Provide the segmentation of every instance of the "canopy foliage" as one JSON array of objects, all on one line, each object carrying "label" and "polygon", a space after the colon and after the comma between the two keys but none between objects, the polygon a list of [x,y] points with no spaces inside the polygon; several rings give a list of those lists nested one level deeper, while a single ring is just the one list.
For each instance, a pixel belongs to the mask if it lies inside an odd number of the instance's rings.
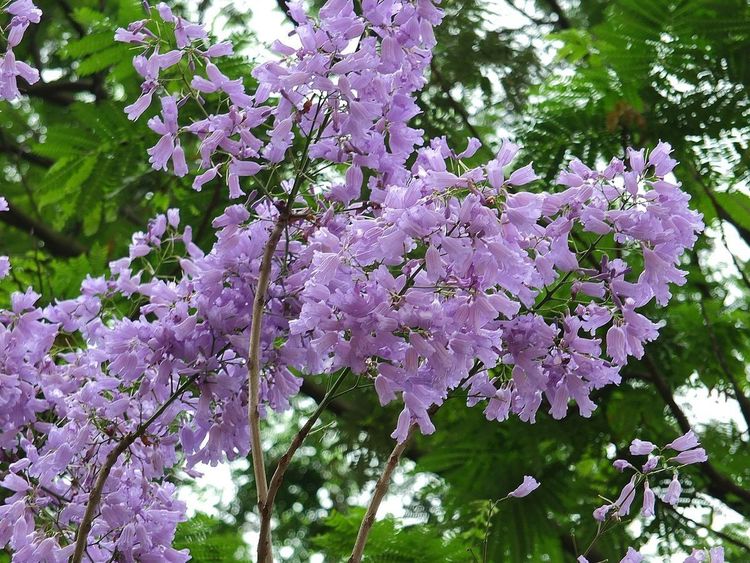
[{"label": "canopy foliage", "polygon": [[[407,451],[409,471],[394,494],[405,494],[407,519],[378,522],[371,538],[371,561],[465,561],[480,555],[487,540],[490,561],[567,561],[596,534],[590,514],[602,494],[614,495],[624,483],[608,460],[628,456],[623,446],[636,435],[665,443],[695,424],[712,461],[692,468],[686,477],[695,488],[687,493],[702,512],[661,509],[646,527],[621,526],[595,544],[598,559],[611,558],[656,536],[662,539],[656,549],[664,559],[709,539],[724,544],[729,561],[749,560],[748,520],[750,516],[750,380],[747,373],[750,350],[750,224],[749,167],[750,5],[742,0],[583,0],[579,1],[445,0],[447,13],[418,119],[427,136],[445,130],[456,147],[473,135],[491,152],[505,134],[517,140],[549,185],[562,161],[575,155],[591,163],[632,146],[654,146],[660,139],[670,142],[680,163],[675,172],[710,227],[687,263],[689,279],[669,309],[650,313],[666,322],[661,338],[650,346],[644,361],[630,364],[622,386],[605,390],[593,418],[583,421],[574,413],[561,424],[543,416],[533,427],[516,421],[489,425],[478,410],[445,407],[436,415],[436,426],[452,430],[421,439]],[[143,229],[147,218],[176,205],[201,246],[209,245],[207,225],[225,201],[224,189],[193,192],[188,181],[150,169],[144,151],[156,140],[143,121],[133,126],[122,110],[139,88],[128,47],[113,41],[113,29],[140,17],[140,2],[133,0],[46,0],[38,2],[47,15],[17,53],[43,70],[41,83],[27,88],[22,102],[0,105],[0,166],[11,211],[0,215],[0,253],[12,256],[12,276],[0,283],[0,301],[5,305],[11,292],[33,284],[49,301],[74,295],[84,275],[102,273],[108,261],[125,253],[132,232]],[[280,544],[291,548],[288,561],[307,561],[312,553],[325,552],[332,561],[344,555],[359,520],[351,499],[366,488],[391,445],[388,434],[397,412],[372,408],[373,396],[353,390],[332,402],[321,429],[288,473],[288,490],[278,499]],[[178,543],[191,548],[196,561],[230,561],[244,558],[242,532],[253,528],[253,488],[245,478],[230,506],[218,506],[220,519],[200,515],[184,525]],[[223,7],[216,28],[246,48],[229,69],[251,82],[249,59],[259,55],[252,11]],[[533,497],[490,512],[490,503],[514,487],[524,473],[532,473],[545,484]],[[326,381],[306,381],[301,405],[323,397]],[[182,2],[185,10],[215,15],[219,1]],[[707,412],[704,397],[716,396],[721,411]],[[280,425],[276,437],[280,450],[291,432]],[[713,515],[731,513],[738,525]]]}]

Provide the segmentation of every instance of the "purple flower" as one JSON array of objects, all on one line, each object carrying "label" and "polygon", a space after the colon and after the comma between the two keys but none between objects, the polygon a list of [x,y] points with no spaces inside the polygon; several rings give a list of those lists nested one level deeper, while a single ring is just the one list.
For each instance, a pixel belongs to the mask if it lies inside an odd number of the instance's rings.
[{"label": "purple flower", "polygon": [[602,522],[606,520],[608,514],[614,505],[610,504],[606,504],[599,507],[593,511],[593,518],[598,521]]},{"label": "purple flower", "polygon": [[680,452],[694,448],[699,445],[699,441],[697,437],[691,429],[690,431],[666,445],[665,448],[669,448]]},{"label": "purple flower", "polygon": [[679,465],[686,465],[705,462],[708,459],[705,451],[702,447],[697,449],[687,450],[682,452],[673,458],[670,459]]},{"label": "purple flower", "polygon": [[507,495],[507,496],[519,498],[525,497],[540,486],[540,484],[537,480],[530,476],[524,476],[522,484]]},{"label": "purple flower", "polygon": [[622,473],[625,469],[629,468],[634,467],[626,460],[622,459],[618,459],[613,462],[613,467]]},{"label": "purple flower", "polygon": [[115,40],[120,42],[138,44],[146,43],[148,38],[153,35],[146,27],[145,27],[149,20],[140,20],[130,23],[125,30],[125,28],[117,28],[115,35]]},{"label": "purple flower", "polygon": [[218,172],[219,165],[217,165],[211,168],[210,168],[195,178],[192,185],[193,189],[197,191],[201,191],[204,184],[214,179]]},{"label": "purple flower", "polygon": [[678,162],[669,156],[672,151],[671,144],[660,141],[654,149],[649,153],[648,165],[654,167],[654,173],[656,176],[663,177],[672,171]]},{"label": "purple flower", "polygon": [[17,85],[17,78],[20,77],[25,80],[28,84],[35,84],[39,79],[39,72],[27,64],[16,60],[12,50],[7,50],[4,57],[0,57],[0,99],[12,100],[20,96],[20,92]]},{"label": "purple flower", "polygon": [[607,352],[616,364],[624,365],[627,361],[627,341],[625,332],[621,326],[613,325],[608,331],[606,336]]},{"label": "purple flower", "polygon": [[630,453],[633,455],[647,455],[651,453],[656,447],[656,445],[650,442],[637,439],[635,439],[631,442],[630,449]]},{"label": "purple flower", "polygon": [[521,186],[529,183],[539,178],[534,171],[531,163],[523,167],[512,172],[507,181],[508,184],[515,186]]},{"label": "purple flower", "polygon": [[686,558],[683,563],[700,563],[705,561],[705,557],[706,553],[704,550],[693,549],[691,555]]},{"label": "purple flower", "polygon": [[503,139],[501,147],[494,160],[502,167],[507,166],[515,157],[519,149],[518,145],[515,144],[506,139]]},{"label": "purple flower", "polygon": [[637,151],[631,148],[627,148],[627,154],[631,170],[638,174],[642,174],[645,168],[645,149],[641,149]]},{"label": "purple flower", "polygon": [[682,490],[681,484],[679,483],[677,474],[675,473],[672,480],[669,485],[666,493],[663,498],[664,502],[673,506],[676,506],[679,500]]},{"label": "purple flower", "polygon": [[501,148],[495,158],[486,165],[486,170],[488,181],[493,188],[497,190],[503,187],[505,180],[503,169],[513,160],[518,151],[518,146],[506,139],[503,140]]},{"label": "purple flower", "polygon": [[240,107],[251,107],[253,102],[251,97],[246,94],[241,79],[231,80],[225,75],[212,63],[208,63],[206,67],[207,79],[196,75],[191,82],[191,86],[197,90],[204,93],[210,93],[222,91],[228,95],[232,103]]},{"label": "purple flower", "polygon": [[12,48],[18,45],[21,41],[26,30],[31,23],[39,23],[42,13],[30,0],[13,0],[4,11],[12,15],[7,36],[7,41],[8,47]]},{"label": "purple flower", "polygon": [[653,456],[648,459],[646,463],[642,465],[642,473],[648,473],[652,471],[657,467],[660,457],[661,456]]},{"label": "purple flower", "polygon": [[0,279],[4,279],[10,273],[11,267],[10,262],[8,256],[0,256]]},{"label": "purple flower", "polygon": [[624,486],[618,498],[613,504],[618,507],[618,516],[624,516],[628,514],[635,497],[635,482],[638,477],[634,474],[629,483]]},{"label": "purple flower", "polygon": [[473,156],[478,150],[482,145],[480,141],[474,137],[470,137],[468,140],[466,149],[455,156],[459,159],[468,158]]},{"label": "purple flower", "polygon": [[643,560],[643,556],[635,550],[633,548],[629,547],[625,556],[619,563],[641,563]]},{"label": "purple flower", "polygon": [[400,69],[404,58],[403,48],[397,39],[392,36],[388,35],[381,40],[381,63],[380,70],[385,73],[391,73]]},{"label": "purple flower", "polygon": [[128,118],[133,121],[137,120],[146,110],[150,106],[154,93],[158,87],[159,74],[161,70],[177,64],[180,60],[182,56],[182,51],[174,50],[164,54],[160,54],[156,50],[148,59],[142,55],[137,55],[133,60],[134,69],[145,79],[141,86],[141,94],[135,102],[125,107]]},{"label": "purple flower", "polygon": [[161,98],[163,120],[159,116],[149,119],[148,126],[155,132],[162,136],[155,146],[146,150],[150,156],[149,161],[154,169],[161,169],[166,170],[168,162],[172,160],[175,175],[181,177],[186,175],[188,171],[184,153],[179,141],[179,130],[177,120],[178,109],[176,99],[172,96],[165,96]]},{"label": "purple flower", "polygon": [[642,512],[643,516],[654,516],[655,500],[655,495],[649,486],[648,481],[645,481],[644,486],[643,501]]},{"label": "purple flower", "polygon": [[240,161],[233,158],[229,166],[229,172],[227,180],[230,190],[230,198],[234,199],[240,197],[244,194],[239,185],[239,178],[242,177],[254,176],[261,170],[262,166],[256,162],[250,161]]},{"label": "purple flower", "polygon": [[203,26],[189,22],[179,16],[174,15],[171,9],[164,3],[162,2],[157,5],[157,9],[162,19],[166,22],[173,23],[175,27],[174,31],[178,49],[183,49],[189,45],[194,40],[204,38],[207,34]]},{"label": "purple flower", "polygon": [[231,55],[234,51],[233,46],[229,41],[224,41],[219,43],[209,46],[207,50],[202,53],[207,58],[213,58],[227,56]]}]

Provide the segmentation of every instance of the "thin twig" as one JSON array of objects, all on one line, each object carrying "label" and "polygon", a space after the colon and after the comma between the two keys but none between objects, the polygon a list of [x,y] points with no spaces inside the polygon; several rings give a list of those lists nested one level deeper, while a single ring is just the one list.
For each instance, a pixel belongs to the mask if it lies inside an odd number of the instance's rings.
[{"label": "thin twig", "polygon": [[377,482],[371,499],[364,517],[362,520],[353,550],[347,563],[357,563],[361,562],[370,531],[375,521],[376,514],[383,499],[388,490],[392,475],[417,426],[412,424],[405,440],[395,446],[390,455],[383,471]]},{"label": "thin twig", "polygon": [[745,550],[750,554],[750,544],[744,542],[726,533],[721,530],[717,530],[708,525],[693,519],[678,511],[673,507],[667,504],[663,505],[671,512],[672,512],[680,519],[702,528],[722,539],[727,542],[731,543]]},{"label": "thin twig", "polygon": [[201,374],[195,374],[187,379],[152,415],[149,419],[140,424],[134,431],[125,436],[107,456],[97,476],[94,486],[90,492],[85,512],[77,531],[75,543],[75,549],[70,563],[81,563],[87,545],[88,535],[100,503],[104,487],[112,469],[120,455],[126,451],[133,443],[143,435],[146,431],[166,410],[172,403],[180,397],[197,378]]},{"label": "thin twig", "polygon": [[303,426],[294,437],[287,450],[279,460],[270,482],[265,503],[261,509],[261,522],[260,537],[270,537],[270,528],[273,504],[293,457],[296,452],[310,433],[314,425],[335,395],[336,391],[350,373],[350,368],[345,368],[339,375],[318,405],[316,409]]},{"label": "thin twig", "polygon": [[[249,390],[248,414],[251,442],[251,457],[255,479],[259,511],[261,518],[261,532],[258,542],[258,563],[273,562],[271,540],[270,519],[272,504],[267,502],[268,496],[268,484],[265,468],[260,427],[260,397],[261,345],[262,322],[265,305],[265,297],[269,284],[273,258],[282,235],[293,215],[293,204],[304,182],[305,174],[310,164],[309,149],[313,141],[313,126],[316,122],[324,101],[322,98],[317,105],[310,132],[306,139],[302,161],[287,199],[280,206],[279,215],[265,247],[260,269],[253,305],[248,359],[249,367],[248,372]],[[318,131],[318,139],[327,124],[328,116],[325,116]],[[263,520],[269,520],[264,525]]]},{"label": "thin twig", "polygon": [[[379,507],[384,496],[387,492],[392,474],[404,452],[407,448],[417,426],[416,424],[412,424],[404,441],[396,445],[391,453],[384,469],[376,484],[373,494],[360,526],[356,542],[348,563],[359,563],[362,558],[369,534],[372,527]],[[482,370],[485,365],[479,360],[475,360],[474,364],[465,377],[456,385],[455,389],[461,389],[465,383]],[[428,416],[435,414],[441,405],[433,404],[427,411]]]},{"label": "thin twig", "polygon": [[249,393],[248,414],[251,438],[252,461],[259,508],[262,511],[266,501],[268,490],[260,431],[260,387],[261,353],[260,345],[262,329],[262,320],[265,303],[265,297],[270,281],[270,275],[273,257],[278,243],[285,227],[286,222],[283,212],[275,225],[266,244],[260,268],[253,305],[248,360],[249,364]]}]

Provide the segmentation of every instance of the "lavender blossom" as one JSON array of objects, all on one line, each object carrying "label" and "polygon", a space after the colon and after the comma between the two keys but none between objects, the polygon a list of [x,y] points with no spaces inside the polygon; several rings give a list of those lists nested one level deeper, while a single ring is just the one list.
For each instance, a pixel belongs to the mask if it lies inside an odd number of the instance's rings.
[{"label": "lavender blossom", "polygon": [[508,496],[517,498],[521,498],[526,496],[535,490],[540,486],[540,483],[530,476],[524,476],[522,484],[507,495]]}]

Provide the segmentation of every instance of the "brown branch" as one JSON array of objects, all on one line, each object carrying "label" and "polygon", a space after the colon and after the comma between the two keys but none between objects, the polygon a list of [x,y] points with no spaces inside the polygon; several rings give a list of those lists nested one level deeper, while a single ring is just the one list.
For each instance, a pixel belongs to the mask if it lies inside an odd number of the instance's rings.
[{"label": "brown branch", "polygon": [[6,139],[0,136],[0,153],[4,153],[12,155],[31,164],[47,168],[51,167],[54,162],[53,160],[43,156],[38,155],[29,151],[21,146],[9,143]]},{"label": "brown branch", "polygon": [[75,81],[65,80],[50,82],[38,82],[33,85],[19,86],[19,90],[26,95],[32,97],[36,97],[53,104],[66,106],[76,102],[75,94],[83,92],[97,93],[97,85],[94,80],[84,79],[80,79]]},{"label": "brown branch", "polygon": [[[560,534],[560,541],[563,549],[575,558],[581,555],[574,539],[574,536],[565,534]],[[592,561],[604,561],[607,559],[593,547],[588,552],[588,559]]]},{"label": "brown branch", "polygon": [[156,421],[174,401],[178,399],[200,375],[196,374],[190,377],[170,396],[168,400],[155,411],[149,419],[139,425],[136,430],[126,435],[106,457],[104,463],[98,473],[94,486],[90,492],[85,512],[77,531],[76,535],[74,552],[71,558],[71,563],[81,563],[87,545],[88,535],[100,503],[104,487],[113,467],[120,455],[126,451],[134,442],[142,436],[152,423]]},{"label": "brown branch", "polygon": [[721,204],[720,205],[710,190],[705,191],[715,208],[717,215],[720,219],[729,223],[733,226],[746,244],[750,245],[750,229],[748,229],[738,222],[734,220],[731,216]]},{"label": "brown branch", "polygon": [[[741,514],[750,514],[750,490],[744,489],[719,471],[708,461],[697,466],[707,481],[707,492],[712,496],[720,500]],[[645,362],[649,369],[648,374],[640,374],[643,379],[653,384],[674,417],[681,431],[685,434],[693,428],[681,407],[677,404],[670,386],[647,355]],[[732,496],[739,498],[739,502],[733,499]]]},{"label": "brown branch", "polygon": [[545,2],[553,13],[557,16],[556,26],[561,29],[567,29],[571,28],[571,24],[569,20],[564,11],[557,0],[545,0]]},{"label": "brown branch", "polygon": [[283,12],[287,20],[291,22],[293,26],[297,27],[297,22],[292,18],[291,13],[287,5],[286,0],[276,0],[277,7]]},{"label": "brown branch", "polygon": [[[273,258],[278,244],[288,221],[288,211],[279,216],[265,246],[254,297],[252,315],[248,359],[249,365],[248,369],[249,387],[248,417],[250,426],[252,462],[259,509],[262,515],[265,506],[268,493],[268,488],[260,430],[260,396],[261,346],[262,323],[265,304],[265,297],[269,285]],[[259,563],[264,563],[268,559],[260,557],[260,552],[266,541],[270,544],[270,534],[267,539],[262,536],[259,540]],[[269,552],[266,557],[271,557]]]},{"label": "brown branch", "polygon": [[326,410],[337,416],[343,416],[355,414],[360,414],[356,407],[352,402],[332,397],[326,400],[327,392],[326,387],[313,381],[309,378],[304,378],[299,392],[309,397],[319,404],[324,401],[326,401]]},{"label": "brown branch", "polygon": [[76,32],[80,37],[84,37],[86,34],[86,30],[78,21],[73,18],[73,9],[69,3],[65,0],[57,0],[58,4],[62,7],[65,17]]},{"label": "brown branch", "polygon": [[513,10],[521,15],[530,21],[534,24],[538,26],[547,25],[555,25],[555,22],[551,22],[543,19],[537,18],[533,16],[518,6],[511,0],[506,0],[506,4]]},{"label": "brown branch", "polygon": [[710,201],[719,219],[730,223],[737,231],[745,242],[750,245],[750,229],[748,229],[733,219],[723,206],[719,202],[716,198],[712,190],[705,181],[699,170],[687,159],[686,165],[690,171],[694,179],[702,189]]},{"label": "brown branch", "polygon": [[750,544],[743,542],[721,530],[717,530],[707,525],[693,519],[681,513],[669,504],[664,503],[664,507],[674,514],[680,519],[686,521],[704,529],[725,541],[731,543],[736,546],[744,549],[750,554]]},{"label": "brown branch", "polygon": [[316,409],[303,426],[294,437],[287,450],[280,458],[269,485],[266,500],[260,511],[261,515],[260,538],[270,538],[270,529],[273,505],[284,478],[286,472],[294,455],[309,434],[313,427],[335,395],[336,392],[346,378],[351,373],[347,367],[339,375],[318,405]]},{"label": "brown branch", "polygon": [[[278,203],[279,216],[266,244],[260,268],[256,291],[254,297],[248,358],[249,366],[248,372],[249,386],[248,416],[249,420],[253,469],[255,477],[259,511],[262,520],[264,513],[268,515],[269,522],[262,529],[258,542],[258,563],[273,562],[272,552],[270,520],[272,505],[267,503],[268,493],[268,485],[264,462],[260,429],[260,392],[261,349],[260,345],[263,314],[265,306],[265,295],[269,286],[272,261],[278,244],[282,235],[293,218],[293,205],[301,188],[305,181],[310,162],[309,150],[314,138],[312,129],[306,139],[301,165],[296,172],[294,182],[286,200]],[[317,133],[315,141],[319,140],[328,123],[328,114],[323,119]],[[316,122],[323,104],[322,98],[318,104],[312,122]]]},{"label": "brown branch", "polygon": [[[706,329],[708,333],[714,355],[724,376],[729,382],[734,392],[735,398],[739,405],[741,413],[747,425],[750,429],[750,401],[741,388],[728,363],[726,356],[723,351],[718,340],[712,323],[705,306],[705,300],[710,299],[711,297],[707,284],[699,283],[698,285],[702,295],[699,305]],[[694,260],[698,261],[697,253],[693,252]]]},{"label": "brown branch", "polygon": [[416,428],[416,425],[412,425],[405,440],[395,446],[390,455],[384,469],[377,482],[371,499],[361,523],[353,550],[347,563],[360,563],[362,559],[370,531],[374,523],[378,509],[389,487],[392,475]]},{"label": "brown branch", "polygon": [[720,234],[724,245],[732,260],[746,287],[750,290],[750,279],[745,271],[745,267],[736,255],[732,250],[727,240],[726,231],[722,222],[720,222],[719,225]]},{"label": "brown branch", "polygon": [[81,243],[76,240],[54,230],[47,225],[35,219],[8,202],[9,210],[5,212],[0,213],[0,221],[8,225],[28,233],[31,236],[36,238],[44,243],[44,248],[51,254],[58,257],[75,257],[85,253],[86,249]]}]

